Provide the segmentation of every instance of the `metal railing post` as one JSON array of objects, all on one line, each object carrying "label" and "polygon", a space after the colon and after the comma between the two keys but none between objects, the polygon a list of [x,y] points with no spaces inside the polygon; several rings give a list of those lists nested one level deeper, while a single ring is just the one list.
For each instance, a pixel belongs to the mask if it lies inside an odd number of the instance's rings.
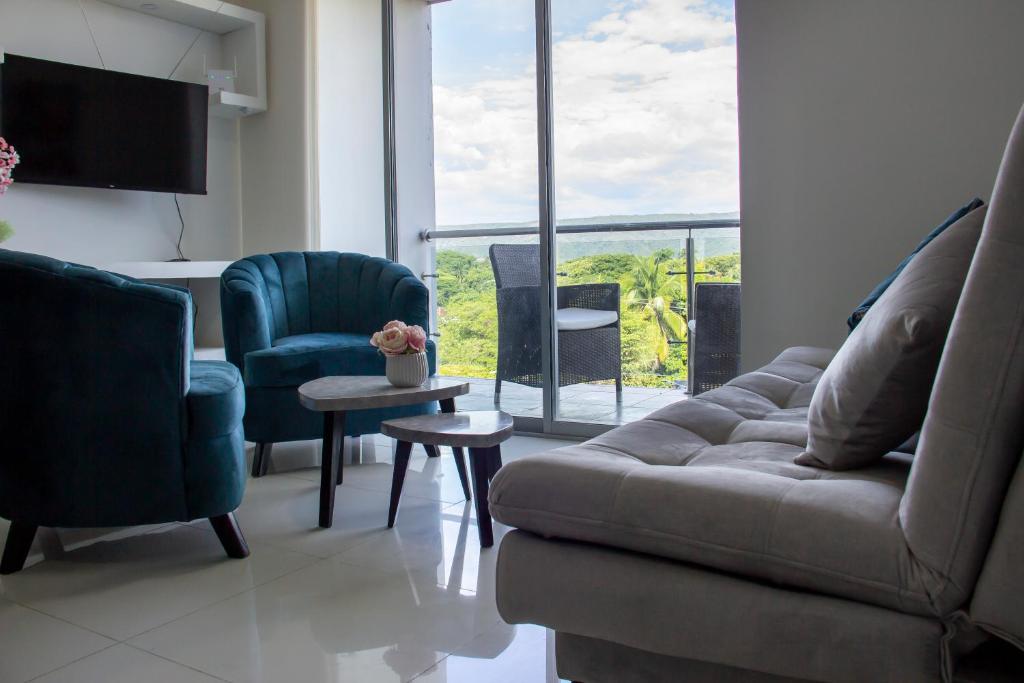
[{"label": "metal railing post", "polygon": [[688,230],[686,241],[686,291],[687,299],[685,320],[687,325],[686,335],[687,341],[686,349],[687,357],[687,394],[692,395],[693,363],[693,333],[690,326],[693,311],[695,286],[695,274],[694,249],[695,241],[692,235],[692,230]]}]

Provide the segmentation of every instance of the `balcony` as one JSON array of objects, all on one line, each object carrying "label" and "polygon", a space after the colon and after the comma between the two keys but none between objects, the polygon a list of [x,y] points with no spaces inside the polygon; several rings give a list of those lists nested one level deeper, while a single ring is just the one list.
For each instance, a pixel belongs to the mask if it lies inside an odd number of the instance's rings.
[{"label": "balcony", "polygon": [[[730,219],[679,222],[564,225],[558,228],[556,263],[560,292],[584,289],[586,285],[618,285],[617,331],[621,352],[615,360],[621,368],[622,386],[621,398],[606,368],[596,381],[576,382],[577,371],[559,388],[554,420],[612,426],[636,420],[664,406],[689,397],[703,367],[705,376],[713,363],[738,364],[738,287],[731,288],[731,305],[713,308],[712,288],[700,287],[709,283],[739,284],[739,220]],[[515,280],[527,303],[499,310],[499,302],[510,300],[497,294],[494,266],[489,254],[492,245],[521,245],[527,254],[538,239],[536,226],[475,227],[467,229],[444,229],[423,234],[433,249],[435,272],[427,274],[433,283],[434,318],[431,327],[438,345],[439,375],[466,379],[472,386],[470,395],[459,401],[460,408],[478,410],[499,408],[530,423],[543,417],[543,380],[539,378],[540,288]],[[504,377],[498,394],[495,390],[500,345],[505,353],[530,355],[535,367],[527,384]],[[579,355],[606,353],[607,334],[588,343],[586,337],[570,337]],[[725,328],[732,330],[734,351],[719,344],[713,350],[709,346]],[[722,383],[736,373],[704,377],[698,391]],[[516,325],[515,316],[523,317],[515,344],[499,338]],[[691,312],[689,301],[697,304]]]}]

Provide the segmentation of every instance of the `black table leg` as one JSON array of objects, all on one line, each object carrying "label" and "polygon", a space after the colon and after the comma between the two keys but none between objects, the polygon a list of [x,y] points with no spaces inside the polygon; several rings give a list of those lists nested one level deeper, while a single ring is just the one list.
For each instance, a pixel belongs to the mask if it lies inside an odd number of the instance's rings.
[{"label": "black table leg", "polygon": [[342,473],[341,451],[344,439],[345,417],[345,412],[324,412],[324,432],[322,456],[319,519],[319,526],[323,528],[331,528],[333,521],[336,487],[341,481]]},{"label": "black table leg", "polygon": [[465,460],[465,456],[462,448],[452,448],[454,457],[464,496],[467,501],[471,499],[470,488],[468,478],[467,468]]},{"label": "black table leg", "polygon": [[438,447],[433,445],[424,444],[424,448],[428,457],[432,458],[436,458],[440,456],[440,453]]},{"label": "black table leg", "polygon": [[499,445],[492,448],[493,453],[489,463],[490,466],[488,480],[491,481],[498,471],[502,466],[502,459]]},{"label": "black table leg", "polygon": [[405,477],[409,463],[412,446],[410,442],[402,441],[398,441],[395,456],[395,460],[388,518],[388,527],[393,528],[396,519]]},{"label": "black table leg", "polygon": [[493,539],[492,522],[490,517],[487,497],[488,493],[488,479],[491,466],[491,462],[495,448],[469,448],[470,454],[478,529],[481,547],[493,547]]},{"label": "black table leg", "polygon": [[[460,447],[453,447],[452,449],[455,459],[461,483],[466,500],[471,500],[470,491],[466,468],[464,449]],[[439,402],[442,413],[452,413],[456,412],[454,398],[443,399]]]}]

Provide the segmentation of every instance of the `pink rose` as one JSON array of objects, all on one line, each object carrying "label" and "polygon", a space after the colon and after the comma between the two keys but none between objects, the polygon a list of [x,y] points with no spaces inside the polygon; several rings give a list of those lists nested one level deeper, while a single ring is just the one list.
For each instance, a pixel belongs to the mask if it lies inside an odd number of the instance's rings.
[{"label": "pink rose", "polygon": [[406,327],[407,340],[409,348],[416,352],[421,352],[425,351],[426,345],[426,334],[423,328],[417,325]]},{"label": "pink rose", "polygon": [[404,326],[402,327],[392,326],[374,334],[371,338],[371,344],[386,355],[391,356],[401,355],[408,349],[407,330]]},{"label": "pink rose", "polygon": [[394,320],[387,323],[383,328],[383,330],[396,329],[406,329],[407,327],[405,323],[397,320]]}]

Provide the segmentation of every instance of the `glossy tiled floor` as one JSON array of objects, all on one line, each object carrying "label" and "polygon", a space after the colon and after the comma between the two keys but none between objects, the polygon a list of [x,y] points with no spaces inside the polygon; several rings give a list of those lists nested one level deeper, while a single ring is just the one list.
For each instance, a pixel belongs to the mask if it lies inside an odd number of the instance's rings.
[{"label": "glossy tiled floor", "polygon": [[[42,533],[27,569],[0,580],[0,682],[93,683],[194,683],[216,681],[283,683],[416,681],[550,683],[558,680],[553,670],[553,636],[542,627],[505,625],[495,609],[493,573],[498,541],[507,528],[495,525],[496,547],[480,551],[472,506],[463,501],[455,467],[447,448],[440,459],[427,459],[420,450],[412,460],[396,529],[385,528],[392,453],[388,440],[365,438],[361,464],[346,466],[345,483],[339,490],[333,529],[316,528],[318,478],[315,443],[276,447],[273,473],[252,481],[237,516],[253,551],[249,560],[227,560],[206,522],[111,531],[80,530]],[[563,442],[517,436],[504,446],[505,460],[556,447]],[[7,525],[0,519],[0,538],[6,537]]]}]

